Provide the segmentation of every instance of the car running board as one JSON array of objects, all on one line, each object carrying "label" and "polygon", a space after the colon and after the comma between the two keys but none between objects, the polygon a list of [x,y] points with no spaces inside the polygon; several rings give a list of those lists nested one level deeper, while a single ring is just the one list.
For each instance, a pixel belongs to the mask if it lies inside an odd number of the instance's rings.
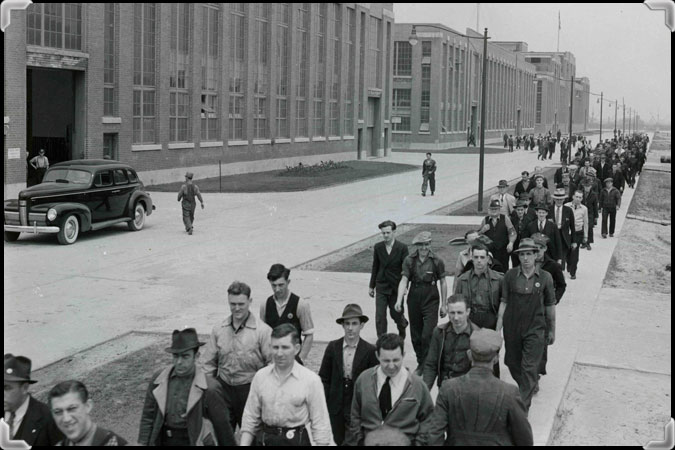
[{"label": "car running board", "polygon": [[131,218],[118,218],[120,219],[115,219],[102,222],[95,223],[91,225],[91,230],[94,231],[110,226],[121,223],[133,221],[132,220]]}]

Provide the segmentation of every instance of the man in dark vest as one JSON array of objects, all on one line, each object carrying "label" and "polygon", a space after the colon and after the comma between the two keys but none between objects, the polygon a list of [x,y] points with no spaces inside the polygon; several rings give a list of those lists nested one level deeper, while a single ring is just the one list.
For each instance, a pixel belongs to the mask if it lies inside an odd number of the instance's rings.
[{"label": "man in dark vest", "polygon": [[494,256],[500,263],[504,270],[508,270],[509,264],[509,255],[513,250],[513,246],[516,239],[517,235],[510,218],[500,213],[501,209],[501,203],[497,200],[491,200],[488,210],[489,215],[484,218],[481,224],[480,233],[489,237],[493,242],[492,252]]},{"label": "man in dark vest", "polygon": [[289,323],[295,326],[300,335],[301,350],[295,359],[301,364],[310,352],[313,341],[314,326],[309,303],[301,299],[290,291],[289,287],[290,281],[290,270],[281,264],[273,264],[266,276],[274,292],[260,308],[260,318],[273,329],[282,323]]},{"label": "man in dark vest", "polygon": [[29,386],[38,382],[30,378],[31,366],[31,360],[23,356],[15,356],[11,354],[4,354],[4,419],[9,427],[9,433],[8,440],[23,441],[31,446],[52,446],[61,441],[64,437],[55,424],[48,406],[32,397],[28,392]]},{"label": "man in dark vest", "polygon": [[375,321],[377,337],[387,333],[387,308],[391,316],[397,325],[400,336],[405,339],[408,322],[403,315],[403,311],[399,313],[394,308],[396,302],[398,287],[402,274],[402,265],[409,252],[407,245],[395,239],[396,224],[392,220],[387,220],[378,225],[384,240],[374,245],[373,261],[369,289],[369,297],[376,297],[376,316]]},{"label": "man in dark vest", "polygon": [[350,304],[345,307],[342,316],[335,321],[344,328],[344,337],[330,342],[327,346],[323,357],[319,372],[324,388],[334,440],[337,445],[342,445],[350,422],[354,383],[362,372],[379,364],[375,351],[375,346],[360,338],[360,333],[369,318],[363,314],[360,306],[356,304]]}]

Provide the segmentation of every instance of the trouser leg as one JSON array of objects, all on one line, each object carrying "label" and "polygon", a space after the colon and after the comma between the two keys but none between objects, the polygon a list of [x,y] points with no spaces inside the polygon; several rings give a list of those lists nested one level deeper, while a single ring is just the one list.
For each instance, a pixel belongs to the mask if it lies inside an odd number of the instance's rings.
[{"label": "trouser leg", "polygon": [[237,425],[241,426],[241,422],[245,405],[247,400],[250,389],[250,384],[246,384],[234,386],[228,384],[218,377],[207,376],[207,387],[222,397],[229,412],[230,423],[233,431],[235,431]]},{"label": "trouser leg", "polygon": [[424,174],[426,175],[423,175],[423,182],[421,188],[422,193],[425,194],[427,190],[428,179],[428,175]]},{"label": "trouser leg", "polygon": [[524,336],[522,340],[522,357],[520,367],[520,376],[519,389],[524,403],[527,409],[529,409],[534,391],[538,381],[539,366],[545,346],[544,335],[543,331]]},{"label": "trouser leg", "polygon": [[191,218],[192,214],[190,209],[184,208],[182,209],[183,221],[186,231],[189,231],[192,226],[192,222]]},{"label": "trouser leg", "polygon": [[422,340],[422,335],[424,323],[422,307],[420,298],[414,298],[413,293],[408,297],[408,313],[410,325],[410,331],[411,339],[415,353],[416,353],[418,362],[420,365],[423,360],[420,356],[424,351],[425,345]]},{"label": "trouser leg", "polygon": [[192,206],[194,207],[190,210],[190,219],[192,226],[194,225],[195,217],[195,212],[196,206]]},{"label": "trouser leg", "polygon": [[609,232],[610,234],[614,234],[615,230],[616,218],[616,210],[612,210],[608,212],[609,216]]},{"label": "trouser leg", "polygon": [[[418,364],[423,364],[427,353],[433,330],[438,325],[439,303],[439,297],[433,297],[429,299],[426,299],[422,309],[423,319],[423,326],[421,336],[421,353],[416,351]],[[435,285],[433,288],[436,289]]]},{"label": "trouser leg", "polygon": [[399,335],[403,336],[405,332],[406,327],[408,326],[408,322],[405,318],[404,309],[404,305],[402,305],[401,312],[397,312],[395,308],[396,301],[397,297],[397,293],[393,293],[388,296],[388,307],[391,317],[396,324]]},{"label": "trouser leg", "polygon": [[389,298],[388,294],[384,294],[376,291],[376,315],[375,319],[376,331],[378,337],[382,335],[387,333],[387,311],[389,304]]},{"label": "trouser leg", "polygon": [[591,244],[594,243],[594,235],[593,233],[595,218],[591,217],[589,217],[588,236],[587,240],[587,244]]},{"label": "trouser leg", "polygon": [[603,208],[602,213],[601,230],[601,234],[604,236],[608,235],[607,234],[607,221],[609,214],[609,213],[606,208]]},{"label": "trouser leg", "polygon": [[432,195],[435,191],[435,174],[430,174],[429,177],[429,182],[430,188]]},{"label": "trouser leg", "polygon": [[345,436],[345,419],[344,414],[341,412],[337,414],[332,414],[329,416],[330,418],[331,427],[335,444],[339,447],[344,442]]}]

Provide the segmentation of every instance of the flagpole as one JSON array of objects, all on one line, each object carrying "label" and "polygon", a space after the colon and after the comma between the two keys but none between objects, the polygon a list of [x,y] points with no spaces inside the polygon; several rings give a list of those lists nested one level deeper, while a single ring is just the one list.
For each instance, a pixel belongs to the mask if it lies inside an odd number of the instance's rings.
[{"label": "flagpole", "polygon": [[557,48],[556,52],[559,52],[559,47],[560,31],[561,27],[560,16],[560,10],[558,15],[559,23],[558,29],[557,44]]}]

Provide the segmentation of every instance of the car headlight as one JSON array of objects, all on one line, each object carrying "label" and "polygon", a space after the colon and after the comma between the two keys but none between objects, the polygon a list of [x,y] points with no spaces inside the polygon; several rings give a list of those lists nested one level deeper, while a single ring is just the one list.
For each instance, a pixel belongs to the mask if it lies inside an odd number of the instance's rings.
[{"label": "car headlight", "polygon": [[53,209],[49,209],[47,213],[47,218],[49,221],[53,221],[55,220],[57,216],[57,212],[56,210],[52,208]]}]

